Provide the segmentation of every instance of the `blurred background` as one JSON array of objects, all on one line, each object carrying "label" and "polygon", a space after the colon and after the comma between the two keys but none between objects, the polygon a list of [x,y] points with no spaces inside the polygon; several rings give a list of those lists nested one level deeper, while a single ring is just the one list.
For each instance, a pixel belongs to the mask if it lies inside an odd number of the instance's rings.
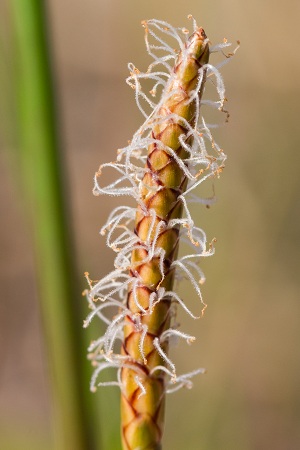
[{"label": "blurred background", "polygon": [[[296,450],[300,448],[300,354],[299,349],[300,327],[299,242],[300,219],[299,134],[299,95],[300,63],[298,55],[300,3],[294,0],[274,4],[271,0],[247,2],[234,0],[190,1],[85,0],[47,0],[46,4],[49,39],[63,152],[65,196],[68,204],[68,221],[74,240],[75,248],[73,253],[79,280],[73,299],[81,307],[82,321],[88,311],[80,292],[85,288],[83,273],[88,270],[92,279],[99,279],[113,267],[113,255],[98,232],[116,201],[92,196],[92,178],[101,163],[114,160],[117,148],[124,146],[143,120],[136,107],[132,90],[125,83],[129,60],[143,71],[151,61],[145,50],[142,20],[152,18],[163,19],[176,26],[190,27],[187,14],[193,14],[213,43],[221,42],[225,36],[230,42],[241,41],[241,48],[235,57],[222,69],[231,116],[228,124],[215,131],[215,138],[229,156],[226,169],[215,185],[218,202],[209,209],[199,206],[194,208],[195,223],[206,230],[209,240],[217,236],[216,255],[204,261],[202,267],[208,279],[202,291],[208,307],[203,319],[196,321],[180,314],[181,328],[198,338],[191,347],[180,346],[172,351],[180,372],[206,366],[207,374],[195,379],[193,391],[182,390],[168,397],[164,446],[165,450]],[[14,8],[19,2],[4,0],[0,5],[1,103],[0,209],[1,213],[0,254],[1,301],[0,306],[0,448],[4,450],[31,449],[54,449],[51,371],[38,292],[38,272],[33,242],[31,221],[24,193],[18,144],[17,105],[15,88],[18,54]],[[82,353],[80,364],[86,367],[86,397],[96,412],[89,423],[97,431],[100,450],[118,450],[118,392],[112,388],[105,388],[95,394],[89,394],[89,364]],[[191,289],[182,284],[191,305],[199,306]],[[94,339],[103,332],[97,323],[93,330]]]}]

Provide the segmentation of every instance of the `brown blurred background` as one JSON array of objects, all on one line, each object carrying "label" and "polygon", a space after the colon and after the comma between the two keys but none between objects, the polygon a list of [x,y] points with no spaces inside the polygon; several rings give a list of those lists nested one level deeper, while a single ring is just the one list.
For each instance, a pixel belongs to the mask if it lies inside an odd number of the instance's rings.
[{"label": "brown blurred background", "polygon": [[[81,272],[88,270],[94,279],[103,276],[113,264],[113,253],[107,249],[98,231],[116,201],[106,198],[94,198],[91,192],[93,175],[100,163],[113,160],[117,148],[124,146],[143,120],[135,105],[132,91],[125,83],[128,61],[145,70],[150,60],[145,50],[141,19],[161,18],[176,26],[189,27],[188,14],[192,13],[214,44],[226,37],[231,41],[241,40],[241,48],[236,56],[222,71],[226,83],[230,123],[216,131],[215,136],[228,155],[227,167],[215,186],[218,202],[209,210],[200,206],[194,208],[195,222],[206,230],[209,239],[217,236],[216,255],[202,263],[207,279],[203,292],[208,308],[203,319],[195,322],[181,313],[182,329],[198,337],[193,347],[180,346],[172,352],[181,372],[200,367],[208,368],[208,374],[195,379],[193,391],[182,390],[168,398],[164,449],[169,450],[296,450],[300,448],[300,353],[299,348],[300,326],[299,252],[300,210],[299,143],[299,92],[300,66],[298,45],[300,41],[300,4],[297,0],[275,3],[270,0],[248,2],[235,0],[191,1],[77,0],[49,0],[47,4],[69,184],[78,262]],[[51,448],[50,397],[48,373],[38,301],[32,245],[19,180],[18,166],[11,155],[14,151],[12,111],[1,111],[7,134],[2,140],[0,190],[1,225],[0,242],[1,249],[0,360],[0,448],[4,450]],[[1,6],[1,37],[5,45],[3,69],[13,63],[13,55],[8,52],[10,31],[7,19],[8,1]],[[189,305],[197,303],[191,289]],[[7,95],[7,85],[1,88]]]}]

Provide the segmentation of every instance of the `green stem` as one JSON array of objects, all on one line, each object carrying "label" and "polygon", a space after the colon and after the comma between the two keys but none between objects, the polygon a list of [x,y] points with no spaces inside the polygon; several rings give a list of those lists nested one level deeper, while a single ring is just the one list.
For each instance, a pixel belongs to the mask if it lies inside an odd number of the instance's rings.
[{"label": "green stem", "polygon": [[23,176],[28,209],[33,223],[34,239],[39,285],[39,291],[45,331],[52,385],[56,442],[56,449],[86,450],[94,448],[89,427],[87,401],[83,393],[83,370],[84,360],[82,348],[83,339],[80,331],[82,322],[78,309],[81,299],[76,281],[76,274],[69,230],[67,222],[67,210],[62,194],[62,180],[60,169],[59,153],[61,149],[56,126],[52,84],[45,28],[44,2],[40,0],[11,0],[12,16],[17,48],[17,68],[16,91],[18,111],[18,129],[22,176]]}]

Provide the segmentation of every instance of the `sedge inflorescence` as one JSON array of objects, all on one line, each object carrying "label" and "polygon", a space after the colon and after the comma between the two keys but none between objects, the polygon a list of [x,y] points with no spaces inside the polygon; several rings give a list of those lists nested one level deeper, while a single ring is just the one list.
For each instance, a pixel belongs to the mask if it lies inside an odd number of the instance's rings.
[{"label": "sedge inflorescence", "polygon": [[[186,29],[176,28],[160,20],[143,21],[147,51],[153,60],[145,73],[140,72],[133,64],[129,64],[130,75],[126,81],[134,89],[137,106],[146,119],[127,146],[119,150],[116,162],[104,163],[94,177],[94,195],[132,196],[137,206],[119,206],[113,210],[100,231],[101,235],[106,235],[106,243],[116,254],[112,271],[99,281],[92,281],[86,273],[89,286],[86,296],[91,311],[83,324],[86,328],[96,316],[107,325],[104,335],[91,343],[88,350],[94,369],[90,390],[95,391],[97,385],[116,385],[124,389],[123,370],[129,370],[138,390],[138,400],[148,392],[145,376],[151,377],[157,374],[164,374],[164,392],[173,392],[183,386],[192,387],[191,377],[205,371],[201,368],[179,376],[175,364],[168,355],[168,348],[172,340],[182,339],[189,343],[193,342],[194,336],[179,330],[175,320],[175,307],[179,306],[193,319],[201,317],[206,306],[202,298],[201,285],[206,279],[199,265],[201,258],[211,256],[214,252],[213,242],[208,242],[204,231],[195,225],[190,210],[190,203],[210,204],[213,200],[200,198],[194,192],[207,179],[218,177],[224,167],[226,156],[213,137],[211,130],[216,126],[205,122],[201,107],[205,105],[225,112],[225,122],[229,114],[224,110],[225,88],[219,69],[232,54],[225,54],[224,49],[232,44],[226,41],[209,49],[209,53],[220,52],[226,57],[216,66],[208,62],[199,65],[197,76],[192,88],[186,90],[182,99],[182,85],[177,81],[179,68],[191,55],[190,50],[191,40]],[[198,314],[194,313],[173,288],[173,281],[182,278],[189,280],[202,306]],[[159,333],[150,332],[152,317],[163,302],[168,302],[168,317]],[[175,126],[184,131],[176,134],[181,154],[158,133],[152,130],[164,130],[164,124]],[[171,165],[180,171],[180,186],[166,190],[162,170]],[[129,353],[124,345],[128,323],[137,337],[136,351]],[[114,169],[118,178],[108,186],[101,186],[99,178],[104,169]],[[202,98],[205,81],[213,83],[218,97],[215,101]],[[116,381],[104,382],[99,381],[100,373],[107,368],[117,368]],[[166,108],[178,98],[182,108],[193,105],[193,116],[189,119],[180,113],[180,108]],[[202,47],[208,49],[209,41],[204,32],[192,18],[194,36],[201,31]],[[166,159],[166,164],[154,170],[152,153]],[[192,250],[183,256],[177,256],[179,240]],[[156,270],[151,282],[145,285],[145,274],[150,267]],[[165,214],[164,207],[168,201],[181,213],[173,215],[174,207]],[[169,233],[173,240],[171,251],[163,239]],[[148,94],[144,91],[142,85],[150,81],[154,82]],[[171,272],[174,279],[171,283],[166,281]],[[152,358],[153,350],[157,356]]]}]

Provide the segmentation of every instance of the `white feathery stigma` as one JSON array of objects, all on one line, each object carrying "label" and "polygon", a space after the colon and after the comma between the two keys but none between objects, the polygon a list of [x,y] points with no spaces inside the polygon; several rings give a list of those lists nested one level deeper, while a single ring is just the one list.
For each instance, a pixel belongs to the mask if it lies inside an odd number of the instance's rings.
[{"label": "white feathery stigma", "polygon": [[[223,51],[232,44],[226,41],[210,48],[210,53],[221,53],[226,59],[216,66],[205,64],[199,71],[198,82],[186,101],[195,103],[195,124],[191,125],[183,118],[174,113],[168,114],[167,119],[183,125],[187,132],[178,137],[180,144],[188,154],[188,158],[182,160],[174,150],[152,136],[153,124],[163,124],[167,117],[159,112],[169,96],[174,94],[174,90],[170,92],[166,89],[174,79],[173,65],[179,55],[169,43],[173,39],[173,45],[184,53],[188,35],[186,28],[176,28],[163,21],[157,20],[149,20],[143,24],[147,29],[145,40],[148,53],[154,60],[143,74],[131,62],[128,66],[130,74],[126,81],[134,91],[137,105],[145,120],[126,147],[119,149],[116,162],[102,164],[94,179],[94,187],[93,191],[95,195],[130,196],[136,201],[140,212],[151,219],[147,237],[142,243],[133,230],[138,207],[119,206],[112,211],[100,231],[101,235],[106,235],[106,243],[116,254],[113,271],[98,281],[93,281],[86,275],[90,288],[85,294],[91,311],[84,322],[86,328],[96,316],[108,326],[103,336],[91,343],[88,349],[90,358],[95,369],[91,381],[91,390],[95,391],[97,386],[109,386],[116,385],[123,389],[120,374],[123,367],[131,368],[136,374],[134,379],[140,391],[139,398],[146,393],[143,383],[143,372],[131,357],[121,355],[119,341],[123,340],[125,316],[130,319],[139,333],[139,350],[141,359],[146,363],[145,348],[148,327],[139,320],[143,316],[153,314],[156,305],[164,299],[168,298],[172,304],[180,306],[193,320],[201,317],[206,306],[202,298],[200,286],[206,280],[199,266],[200,259],[214,254],[213,244],[208,243],[205,232],[194,224],[189,204],[200,203],[208,206],[215,202],[215,196],[207,199],[199,198],[194,191],[201,183],[220,175],[227,157],[214,139],[211,132],[215,125],[206,123],[202,115],[202,109],[209,108],[218,109],[226,114],[225,122],[229,114],[223,109],[226,101],[224,84],[219,69],[235,52],[227,55]],[[161,232],[176,226],[181,226],[179,238],[191,252],[173,261],[170,266],[176,268],[176,278],[189,280],[202,305],[197,314],[192,312],[177,292],[159,286],[150,296],[149,307],[144,307],[139,300],[137,292],[143,283],[138,274],[131,275],[130,269],[135,270],[131,259],[132,251],[145,249],[145,259],[138,263],[143,264],[157,257],[159,270],[163,280],[165,275],[164,257],[166,252],[157,244]],[[148,149],[151,144],[155,144],[172,157],[188,179],[187,189],[177,198],[182,202],[183,217],[170,220],[167,224],[157,216],[155,209],[146,209],[141,192],[144,186],[143,178],[149,170],[146,165]],[[174,392],[184,386],[190,388],[192,384],[191,379],[194,375],[204,373],[204,369],[199,369],[183,375],[177,375],[175,364],[165,353],[164,347],[166,340],[168,345],[179,338],[184,339],[189,344],[194,341],[195,337],[176,329],[177,324],[171,324],[169,329],[153,339],[153,345],[167,366],[158,365],[150,371],[150,376],[157,371],[164,372],[167,379],[165,389],[166,393]],[[200,99],[198,94],[201,87],[205,69],[207,82],[212,82],[216,89],[218,100]],[[103,188],[99,182],[99,176],[107,168],[116,170],[117,179]],[[98,382],[99,375],[107,368],[117,368],[117,381]],[[125,300],[130,285],[135,312],[128,310]],[[145,94],[142,87],[143,80],[153,80],[152,89]],[[195,20],[191,16],[194,33],[198,28]],[[146,186],[148,190],[161,188]]]}]

